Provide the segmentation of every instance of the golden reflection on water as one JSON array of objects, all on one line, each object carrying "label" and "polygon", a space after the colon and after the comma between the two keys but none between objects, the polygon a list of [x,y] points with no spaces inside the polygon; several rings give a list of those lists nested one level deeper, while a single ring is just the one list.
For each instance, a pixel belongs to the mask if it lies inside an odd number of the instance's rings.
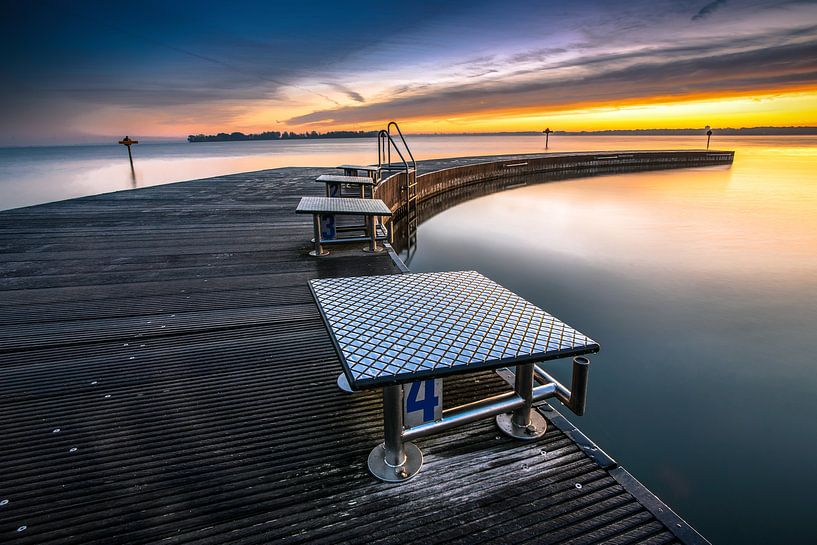
[{"label": "golden reflection on water", "polygon": [[[582,419],[566,416],[715,543],[801,543],[813,512],[813,488],[802,483],[817,483],[813,454],[817,448],[817,434],[810,432],[817,417],[817,336],[817,139],[771,138],[727,141],[722,147],[737,150],[733,167],[672,170],[613,175],[531,185],[477,198],[440,213],[419,226],[417,249],[410,264],[413,271],[477,269],[601,342],[601,352],[593,357],[588,409]],[[569,381],[569,364],[556,361],[545,364],[560,378]]]},{"label": "golden reflection on water", "polygon": [[[264,169],[294,166],[332,167],[344,163],[368,164],[377,161],[374,139],[321,140],[239,142],[192,144],[184,143],[152,143],[143,140],[133,151],[135,172],[131,172],[123,146],[73,146],[46,148],[0,148],[0,209],[15,207],[132,188],[141,187]],[[544,152],[544,139],[539,136],[408,136],[417,160],[447,157]],[[705,136],[661,137],[611,137],[551,135],[549,152],[642,149],[694,149],[705,145]],[[713,138],[713,148],[760,151],[770,160],[784,159],[786,163],[812,160],[816,137],[721,137],[716,134]],[[740,160],[750,159],[747,153]]]},{"label": "golden reflection on water", "polygon": [[734,166],[613,175],[524,187],[477,199],[431,219],[426,229],[449,230],[451,237],[475,235],[519,245],[519,250],[547,254],[564,254],[624,271],[630,265],[658,270],[679,270],[699,274],[755,277],[781,274],[791,281],[815,280],[817,268],[817,200],[817,147],[757,147],[737,151]]}]

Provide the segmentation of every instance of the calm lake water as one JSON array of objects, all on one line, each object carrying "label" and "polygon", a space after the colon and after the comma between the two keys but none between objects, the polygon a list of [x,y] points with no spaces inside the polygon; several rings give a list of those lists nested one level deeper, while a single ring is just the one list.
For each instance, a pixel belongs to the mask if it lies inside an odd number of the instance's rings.
[{"label": "calm lake water", "polygon": [[[624,466],[715,543],[817,543],[814,520],[817,485],[817,205],[817,138],[733,139],[719,143],[720,148],[737,150],[734,166],[604,176],[521,187],[468,201],[425,221],[418,230],[418,248],[409,266],[415,271],[475,269],[516,291],[600,342],[603,350],[593,358],[588,411],[584,417],[571,419]],[[548,366],[569,382],[570,363],[566,360]]]},{"label": "calm lake water", "polygon": [[[373,139],[329,139],[313,140],[205,143],[152,143],[140,138],[140,144],[133,146],[135,172],[131,172],[125,147],[117,144],[50,147],[0,148],[0,210],[107,192],[256,170],[292,166],[334,166],[344,163],[376,163],[376,147]],[[543,151],[543,138],[535,136],[455,136],[421,137],[409,137],[412,149],[418,159],[509,153],[533,153]],[[705,136],[697,137],[644,138],[632,137],[566,137],[552,136],[550,150],[556,151],[634,149],[681,149],[698,148],[705,144]],[[720,145],[727,143],[716,135],[712,143]]]},{"label": "calm lake water", "polygon": [[[416,271],[475,269],[495,279],[601,342],[602,352],[593,358],[588,413],[573,420],[609,453],[715,543],[817,543],[813,520],[817,487],[817,251],[817,137],[721,138],[715,135],[712,147],[737,150],[734,166],[607,176],[533,185],[475,199],[441,213],[419,226],[419,247],[409,266]],[[370,140],[323,140],[317,141],[187,144],[140,144],[134,148],[136,172],[132,180],[125,149],[118,145],[0,149],[0,209],[98,193],[244,171],[285,166],[332,166],[345,162],[372,162],[374,147]],[[409,140],[418,159],[484,154],[541,152],[544,143],[540,137],[414,137]],[[551,140],[551,151],[696,148],[704,144],[703,138],[556,137]],[[569,379],[569,361],[548,365],[562,379]]]}]

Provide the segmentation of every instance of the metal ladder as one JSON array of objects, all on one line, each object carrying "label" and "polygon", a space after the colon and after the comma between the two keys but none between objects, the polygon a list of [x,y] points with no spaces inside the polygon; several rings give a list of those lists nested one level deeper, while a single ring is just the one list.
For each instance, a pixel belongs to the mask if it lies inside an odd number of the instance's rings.
[{"label": "metal ladder", "polygon": [[[411,259],[413,250],[416,250],[418,219],[417,205],[418,195],[416,161],[396,121],[390,121],[386,129],[378,132],[378,165],[381,177],[383,171],[401,171],[405,173],[404,182],[401,192],[405,214],[407,263]],[[393,148],[401,160],[399,164],[392,163],[391,153]],[[392,136],[392,127],[402,144],[402,148],[405,152],[405,156]]]}]

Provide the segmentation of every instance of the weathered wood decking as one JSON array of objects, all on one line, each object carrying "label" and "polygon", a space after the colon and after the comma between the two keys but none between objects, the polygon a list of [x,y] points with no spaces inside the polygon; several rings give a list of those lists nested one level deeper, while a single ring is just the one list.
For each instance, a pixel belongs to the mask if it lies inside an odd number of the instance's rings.
[{"label": "weathered wood decking", "polygon": [[[0,501],[0,542],[5,543],[374,543],[651,543],[702,542],[699,536],[545,404],[545,414],[556,423],[541,442],[521,443],[500,437],[489,420],[420,442],[427,461],[418,478],[396,487],[378,482],[366,474],[365,461],[370,448],[381,440],[379,393],[343,394],[334,385],[340,366],[305,281],[313,277],[399,273],[388,255],[368,255],[356,249],[324,259],[309,258],[311,219],[293,214],[299,197],[324,191],[313,179],[327,169],[274,170],[161,186],[0,212]],[[450,406],[508,388],[494,372],[446,381],[445,404]]]}]

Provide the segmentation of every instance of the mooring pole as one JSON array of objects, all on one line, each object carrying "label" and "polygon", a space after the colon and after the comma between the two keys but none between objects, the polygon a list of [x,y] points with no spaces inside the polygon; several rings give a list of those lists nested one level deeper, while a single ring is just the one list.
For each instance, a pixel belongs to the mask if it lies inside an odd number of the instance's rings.
[{"label": "mooring pole", "polygon": [[706,133],[707,137],[707,143],[706,147],[707,151],[709,150],[710,146],[710,141],[712,134],[713,134],[711,129],[708,129]]},{"label": "mooring pole", "polygon": [[546,136],[546,149],[548,149],[549,143],[549,135],[552,131],[553,132],[550,128],[546,128],[543,132]]},{"label": "mooring pole", "polygon": [[132,140],[126,135],[123,140],[122,140],[117,143],[127,146],[131,169],[134,170],[131,149],[131,145],[138,144],[139,142],[135,140]]}]

